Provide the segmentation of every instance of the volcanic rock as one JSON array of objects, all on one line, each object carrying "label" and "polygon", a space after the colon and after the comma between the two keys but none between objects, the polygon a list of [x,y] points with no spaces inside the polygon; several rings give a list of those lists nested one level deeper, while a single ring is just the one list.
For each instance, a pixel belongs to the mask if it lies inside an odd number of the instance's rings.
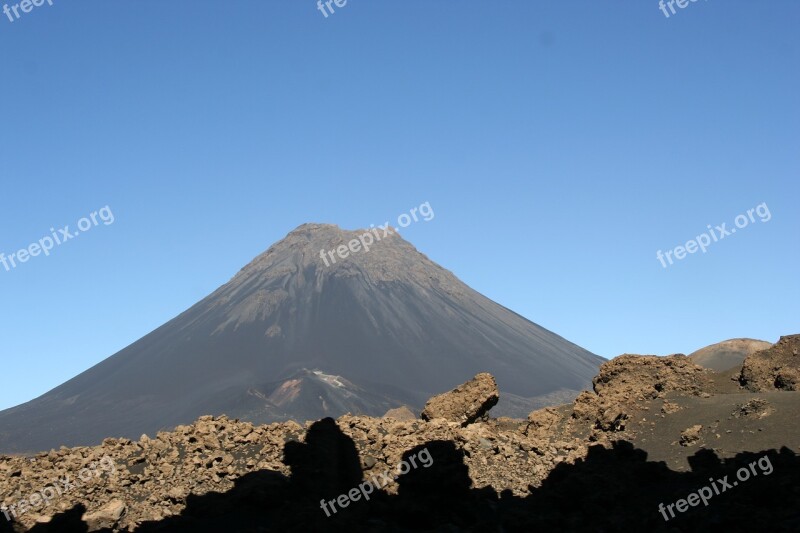
[{"label": "volcanic rock", "polygon": [[691,446],[695,444],[699,441],[701,437],[700,433],[704,426],[698,424],[686,429],[681,433],[680,442],[681,446]]},{"label": "volcanic rock", "polygon": [[529,434],[535,432],[548,432],[559,423],[562,417],[556,409],[552,408],[546,408],[534,411],[529,414],[528,419],[528,426],[525,431]]},{"label": "volcanic rock", "polygon": [[383,418],[392,418],[398,420],[414,420],[418,418],[409,408],[405,406],[401,406],[401,407],[389,410],[383,416]]},{"label": "volcanic rock", "polygon": [[663,357],[624,354],[603,364],[598,375],[593,381],[594,393],[584,392],[575,401],[572,416],[576,420],[589,422],[594,428],[604,431],[619,431],[623,429],[632,409],[639,403],[664,396],[667,392],[676,391],[693,395],[700,395],[713,388],[711,376],[711,372],[695,364],[687,357],[681,354]]},{"label": "volcanic rock", "polygon": [[426,404],[421,414],[422,419],[427,421],[439,418],[458,423],[465,426],[474,422],[484,415],[498,402],[499,396],[496,382],[493,376],[487,373],[480,373],[471,380],[448,392],[431,398]]},{"label": "volcanic rock", "polygon": [[88,526],[90,532],[97,531],[106,528],[113,528],[119,521],[126,509],[125,503],[120,500],[113,500],[96,511],[83,514],[82,519]]},{"label": "volcanic rock", "polygon": [[782,336],[777,343],[768,349],[756,352],[745,359],[739,378],[740,383],[749,390],[754,392],[776,390],[796,391],[800,386],[800,356],[797,355],[800,350],[800,335]]}]

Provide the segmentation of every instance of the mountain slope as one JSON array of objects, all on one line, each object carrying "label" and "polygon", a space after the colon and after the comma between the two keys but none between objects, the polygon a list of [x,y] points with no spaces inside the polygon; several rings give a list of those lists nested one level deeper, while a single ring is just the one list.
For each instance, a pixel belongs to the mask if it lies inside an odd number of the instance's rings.
[{"label": "mountain slope", "polygon": [[327,257],[327,267],[319,251],[333,249],[362,235],[325,224],[304,224],[247,265],[233,279],[177,317],[101,363],[31,402],[0,412],[0,452],[29,451],[68,445],[95,443],[109,436],[134,437],[194,420],[201,415],[222,413],[256,422],[338,416],[350,409],[371,416],[402,404],[421,407],[427,397],[458,384],[480,372],[492,372],[502,391],[525,398],[588,387],[602,359],[475,292],[396,234],[386,236],[376,230],[370,250],[353,253],[345,259]]}]

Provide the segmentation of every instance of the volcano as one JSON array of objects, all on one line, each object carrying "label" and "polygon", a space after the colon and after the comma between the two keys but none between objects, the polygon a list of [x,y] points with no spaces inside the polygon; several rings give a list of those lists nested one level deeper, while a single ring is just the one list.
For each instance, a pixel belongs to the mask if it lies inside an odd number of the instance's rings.
[{"label": "volcano", "polygon": [[372,232],[374,243],[344,257],[324,252],[348,247],[366,231],[348,231],[329,224],[303,224],[251,262],[224,285],[186,311],[114,355],[40,397],[22,405],[0,412],[0,453],[29,452],[67,446],[96,444],[107,437],[134,437],[188,423],[203,415],[223,415],[259,423],[289,420],[306,421],[350,413],[377,416],[403,404],[419,411],[428,397],[447,390],[483,371],[496,376],[502,399],[493,413],[521,416],[556,397],[563,403],[588,386],[604,360],[479,294],[418,251],[394,231]]}]

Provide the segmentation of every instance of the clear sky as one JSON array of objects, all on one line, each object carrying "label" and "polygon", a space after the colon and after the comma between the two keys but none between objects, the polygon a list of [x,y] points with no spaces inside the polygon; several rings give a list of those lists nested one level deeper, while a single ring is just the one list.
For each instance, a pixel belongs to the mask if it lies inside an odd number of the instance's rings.
[{"label": "clear sky", "polygon": [[[231,278],[242,266],[303,222],[329,222],[350,229],[389,222],[427,200],[436,216],[401,231],[417,248],[483,294],[599,355],[685,353],[728,338],[751,337],[774,341],[782,334],[800,333],[800,208],[800,4],[795,0],[695,2],[667,18],[654,0],[587,2],[411,0],[405,1],[350,0],[326,18],[312,0],[52,1],[12,21],[0,14],[0,178],[2,182],[0,250],[6,257],[56,231],[108,206],[114,222],[97,226],[7,271],[0,263],[0,357],[3,363],[0,409],[30,400],[120,350],[183,311]],[[764,203],[765,223],[756,211],[746,227],[664,268],[656,257],[725,222],[729,231],[737,217]]]}]

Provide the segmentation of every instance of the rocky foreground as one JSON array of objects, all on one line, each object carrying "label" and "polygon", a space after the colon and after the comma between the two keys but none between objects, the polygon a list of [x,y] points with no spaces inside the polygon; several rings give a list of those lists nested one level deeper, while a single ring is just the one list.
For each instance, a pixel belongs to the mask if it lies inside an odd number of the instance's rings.
[{"label": "rocky foreground", "polygon": [[[525,420],[488,417],[499,396],[493,376],[483,373],[452,391],[430,399],[419,418],[407,409],[394,409],[382,418],[347,416],[302,424],[290,422],[258,426],[224,417],[202,417],[194,423],[136,441],[109,438],[96,447],[63,448],[29,457],[0,457],[0,531],[410,531],[519,531],[542,530],[631,531],[682,531],[759,528],[781,531],[800,531],[800,475],[798,412],[800,405],[800,335],[793,335],[748,356],[743,365],[723,373],[704,369],[682,354],[666,357],[623,355],[604,364],[594,382],[594,391],[582,393],[572,404],[535,411]],[[413,458],[430,457],[428,461],[410,466]]]}]

